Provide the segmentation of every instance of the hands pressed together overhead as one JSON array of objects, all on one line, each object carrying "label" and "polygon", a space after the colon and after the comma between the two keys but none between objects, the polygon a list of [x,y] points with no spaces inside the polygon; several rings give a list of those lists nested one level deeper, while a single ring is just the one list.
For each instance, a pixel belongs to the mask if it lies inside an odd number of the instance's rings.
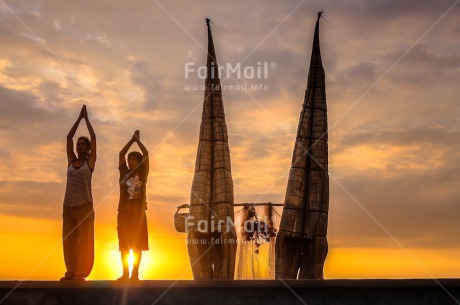
[{"label": "hands pressed together overhead", "polygon": [[136,130],[133,135],[132,140],[133,142],[137,142],[140,141],[140,134],[139,130]]}]

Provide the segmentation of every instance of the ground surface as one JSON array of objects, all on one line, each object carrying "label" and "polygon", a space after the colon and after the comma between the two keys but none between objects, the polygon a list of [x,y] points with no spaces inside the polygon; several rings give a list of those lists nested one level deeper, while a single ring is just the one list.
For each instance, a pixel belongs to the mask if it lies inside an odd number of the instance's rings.
[{"label": "ground surface", "polygon": [[358,305],[365,304],[427,304],[448,305],[453,304],[460,305],[460,279],[434,279],[382,280],[371,280],[278,281],[280,280],[250,281],[142,281],[136,284],[123,284],[111,281],[63,282],[41,281],[8,281],[0,282],[0,304],[36,305],[41,304],[49,305],[60,304],[92,304],[134,304],[139,305],[150,304],[197,304],[201,305],[224,304],[267,304],[337,305],[342,304]]}]

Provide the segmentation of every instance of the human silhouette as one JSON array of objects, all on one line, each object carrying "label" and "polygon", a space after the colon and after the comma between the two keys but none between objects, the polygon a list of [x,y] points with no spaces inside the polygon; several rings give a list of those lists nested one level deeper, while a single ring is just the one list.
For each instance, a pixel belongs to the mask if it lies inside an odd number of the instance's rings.
[{"label": "human silhouette", "polygon": [[[142,256],[142,251],[148,250],[148,233],[146,215],[147,204],[146,199],[146,187],[149,170],[149,156],[147,150],[140,140],[140,134],[137,129],[133,136],[129,141],[122,149],[119,154],[119,170],[120,176],[119,180],[120,188],[120,196],[118,208],[117,227],[119,242],[119,247],[123,268],[123,274],[117,281],[124,281],[128,280],[135,281],[139,280],[139,267]],[[133,250],[135,257],[131,278],[129,278],[129,268],[128,259],[130,250]],[[134,151],[128,154],[127,163],[125,155],[133,143],[137,143],[142,153]]]},{"label": "human silhouette", "polygon": [[[68,162],[66,187],[63,205],[63,225],[62,234],[64,258],[67,271],[61,280],[84,280],[91,272],[94,261],[94,212],[91,185],[92,174],[95,168],[96,156],[96,136],[93,128],[88,118],[87,108],[84,104],[77,120],[67,135],[67,158]],[[85,120],[90,136],[90,140],[86,137],[79,137],[76,144],[76,155],[73,146],[73,139],[81,119]]]}]

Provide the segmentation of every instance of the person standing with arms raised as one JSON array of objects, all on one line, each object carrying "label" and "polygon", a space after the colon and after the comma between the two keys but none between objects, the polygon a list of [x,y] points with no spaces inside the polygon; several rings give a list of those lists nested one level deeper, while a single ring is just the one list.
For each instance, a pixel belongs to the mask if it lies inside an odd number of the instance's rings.
[{"label": "person standing with arms raised", "polygon": [[[67,177],[65,196],[63,206],[63,227],[62,234],[64,258],[67,271],[61,280],[84,280],[91,272],[94,261],[94,220],[95,216],[94,212],[91,185],[92,174],[95,168],[96,156],[96,136],[93,128],[88,118],[87,108],[83,105],[79,117],[67,135],[67,158],[68,162]],[[81,119],[85,120],[90,136],[90,140],[86,137],[79,137],[76,144],[76,155],[73,146],[73,139]]]},{"label": "person standing with arms raised", "polygon": [[[147,179],[149,172],[149,155],[147,149],[140,140],[140,134],[137,129],[133,136],[121,150],[119,154],[119,170],[120,176],[119,180],[120,190],[120,198],[118,208],[117,227],[119,242],[119,247],[123,268],[123,274],[117,281],[124,281],[128,280],[135,281],[139,281],[139,267],[142,255],[142,251],[148,250],[148,234],[146,214],[147,205],[146,198],[146,189]],[[129,268],[128,259],[130,250],[132,250],[135,257],[131,277],[129,279]],[[126,161],[126,154],[133,143],[137,143],[142,153],[135,151],[130,152]]]}]

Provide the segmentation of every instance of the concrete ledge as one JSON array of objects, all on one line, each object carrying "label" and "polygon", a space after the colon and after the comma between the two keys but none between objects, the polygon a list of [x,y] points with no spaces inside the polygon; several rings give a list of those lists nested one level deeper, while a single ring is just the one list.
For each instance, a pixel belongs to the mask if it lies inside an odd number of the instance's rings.
[{"label": "concrete ledge", "polygon": [[0,282],[0,305],[49,305],[62,304],[77,305],[88,304],[92,305],[107,304],[134,304],[139,305],[150,304],[195,304],[199,305],[230,304],[242,304],[246,305],[259,304],[270,305],[274,304],[333,305],[346,304],[352,305],[377,304],[381,305],[404,304],[415,304],[460,305],[460,279],[434,279],[378,280],[330,280],[318,281],[314,280],[288,281],[271,280],[259,281],[142,281],[137,284],[123,284],[111,281],[66,282],[34,281],[21,282],[17,281]]}]

